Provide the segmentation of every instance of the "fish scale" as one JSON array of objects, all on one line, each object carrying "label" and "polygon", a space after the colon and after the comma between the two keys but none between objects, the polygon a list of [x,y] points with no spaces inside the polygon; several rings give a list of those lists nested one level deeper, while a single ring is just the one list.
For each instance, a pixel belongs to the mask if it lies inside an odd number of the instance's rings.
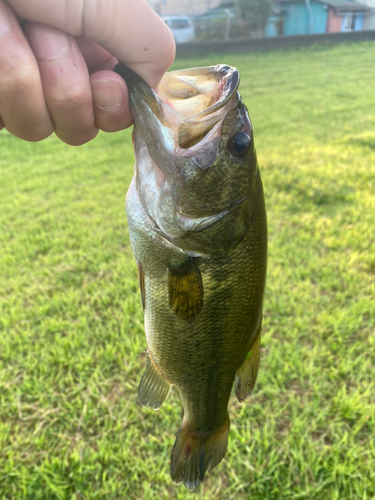
[{"label": "fish scale", "polygon": [[[194,490],[202,481],[208,468],[216,466],[226,453],[229,429],[228,402],[235,379],[237,397],[241,402],[249,396],[254,386],[259,365],[260,336],[267,261],[267,225],[263,189],[256,157],[251,124],[245,107],[238,93],[239,76],[236,69],[224,66],[172,72],[160,86],[168,97],[168,105],[140,78],[122,65],[115,69],[126,79],[135,126],[134,138],[136,155],[135,176],[128,191],[126,205],[132,250],[137,261],[143,302],[148,353],[148,362],[138,390],[141,405],[159,409],[167,397],[172,386],[177,387],[184,410],[184,417],[172,452],[171,475],[174,481]],[[189,102],[185,110],[179,90],[179,79]],[[173,109],[174,91],[178,102],[178,111]],[[159,203],[154,203],[153,196],[161,198]],[[174,84],[168,91],[168,81]],[[203,109],[204,102],[212,105]]]}]

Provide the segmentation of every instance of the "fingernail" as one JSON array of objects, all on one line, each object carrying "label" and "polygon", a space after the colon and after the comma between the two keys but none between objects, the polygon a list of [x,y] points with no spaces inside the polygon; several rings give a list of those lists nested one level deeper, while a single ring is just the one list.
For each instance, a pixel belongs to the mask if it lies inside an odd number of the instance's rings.
[{"label": "fingernail", "polygon": [[66,55],[70,50],[70,36],[59,30],[42,25],[34,25],[28,32],[28,38],[38,60],[48,60],[50,61]]},{"label": "fingernail", "polygon": [[114,111],[120,107],[123,100],[123,95],[122,88],[117,84],[109,80],[101,79],[103,80],[96,80],[92,82],[92,86],[93,100],[95,105],[99,108],[106,111]]}]

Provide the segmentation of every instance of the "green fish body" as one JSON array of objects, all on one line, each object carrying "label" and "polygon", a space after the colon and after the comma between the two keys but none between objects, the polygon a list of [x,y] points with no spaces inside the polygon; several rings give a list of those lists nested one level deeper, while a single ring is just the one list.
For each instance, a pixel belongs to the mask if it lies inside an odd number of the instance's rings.
[{"label": "green fish body", "polygon": [[254,386],[259,365],[262,312],[267,260],[267,224],[263,190],[256,156],[250,119],[238,92],[239,75],[236,69],[224,65],[168,73],[162,81],[157,95],[146,83],[124,66],[120,65],[115,69],[126,79],[134,122],[135,174],[127,195],[126,206],[132,249],[138,265],[148,348],[148,363],[138,390],[139,402],[144,405],[158,410],[167,397],[173,384],[178,389],[184,409],[184,417],[172,452],[171,475],[176,484],[182,482],[191,490],[201,483],[208,468],[217,465],[225,455],[229,430],[228,403],[234,380],[237,398],[242,401],[249,396]]}]

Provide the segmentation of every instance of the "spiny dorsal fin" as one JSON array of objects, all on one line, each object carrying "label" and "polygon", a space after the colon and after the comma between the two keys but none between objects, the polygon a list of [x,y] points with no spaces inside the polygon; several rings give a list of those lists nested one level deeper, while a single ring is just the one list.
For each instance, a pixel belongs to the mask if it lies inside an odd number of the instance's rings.
[{"label": "spiny dorsal fin", "polygon": [[143,407],[149,407],[155,410],[159,409],[167,398],[171,389],[171,385],[163,376],[157,367],[149,354],[148,355],[147,366],[138,388],[138,400]]},{"label": "spiny dorsal fin", "polygon": [[137,262],[138,274],[140,288],[142,301],[143,310],[145,310],[146,305],[145,302],[145,278],[143,268],[141,263]]},{"label": "spiny dorsal fin", "polygon": [[260,354],[261,326],[260,326],[254,343],[246,358],[242,364],[237,370],[235,378],[235,390],[238,401],[241,402],[251,395],[254,388],[257,377],[260,361]]},{"label": "spiny dorsal fin", "polygon": [[173,266],[169,268],[168,284],[169,290],[169,304],[172,309],[178,316],[188,320],[193,319],[201,310],[203,306],[203,286],[201,274],[198,267],[193,258],[190,258],[178,267]]}]

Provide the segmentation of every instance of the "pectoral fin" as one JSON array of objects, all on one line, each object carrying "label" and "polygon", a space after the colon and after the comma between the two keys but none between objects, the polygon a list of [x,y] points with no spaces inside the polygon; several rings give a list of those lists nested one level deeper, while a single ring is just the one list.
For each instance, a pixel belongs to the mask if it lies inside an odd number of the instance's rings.
[{"label": "pectoral fin", "polygon": [[256,339],[245,360],[236,372],[235,381],[235,390],[237,398],[242,403],[246,398],[250,396],[254,388],[257,377],[260,361],[260,353],[261,327],[260,325]]},{"label": "pectoral fin", "polygon": [[148,357],[147,366],[138,389],[138,400],[143,407],[149,407],[155,410],[159,409],[167,398],[171,389],[171,385],[163,376],[149,355]]},{"label": "pectoral fin", "polygon": [[173,266],[169,268],[168,284],[169,292],[169,304],[172,310],[180,317],[188,320],[193,318],[199,313],[203,306],[203,286],[201,274],[198,267],[193,258],[190,258],[178,267]]}]

